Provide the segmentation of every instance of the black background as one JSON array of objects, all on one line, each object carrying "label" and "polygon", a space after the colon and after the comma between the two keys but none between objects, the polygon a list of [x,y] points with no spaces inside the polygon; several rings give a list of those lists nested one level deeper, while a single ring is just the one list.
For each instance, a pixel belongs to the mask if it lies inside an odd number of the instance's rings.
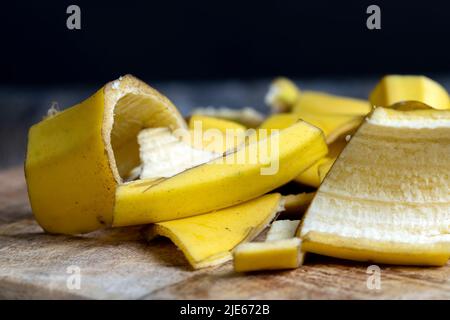
[{"label": "black background", "polygon": [[[1,23],[0,84],[12,85],[80,83],[98,85],[128,72],[150,81],[171,79],[192,80],[239,78],[243,79],[268,78],[281,74],[292,77],[307,77],[359,75],[379,76],[386,73],[448,73],[450,69],[450,1],[444,1],[309,1],[225,1],[221,0],[199,1],[77,1],[12,1],[0,3]],[[73,31],[66,28],[66,7],[74,3],[81,7],[82,30]],[[366,9],[371,3],[381,6],[382,29],[370,31],[366,27]]]}]

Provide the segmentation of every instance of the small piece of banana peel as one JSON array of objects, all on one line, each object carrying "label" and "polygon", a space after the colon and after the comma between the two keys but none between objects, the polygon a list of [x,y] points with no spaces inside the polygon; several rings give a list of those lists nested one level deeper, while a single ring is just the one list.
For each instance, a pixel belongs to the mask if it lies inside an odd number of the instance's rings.
[{"label": "small piece of banana peel", "polygon": [[166,97],[131,75],[127,75],[107,84],[88,99],[79,104],[50,116],[30,128],[25,166],[25,172],[29,198],[34,216],[43,229],[51,233],[75,234],[88,232],[112,225],[116,189],[129,174],[131,170],[140,164],[138,143],[136,137],[142,128],[160,126],[175,129],[187,130],[187,125],[175,106]]},{"label": "small piece of banana peel", "polygon": [[418,265],[433,265],[438,266],[446,264],[450,255],[449,204],[450,167],[448,159],[450,152],[450,111],[443,111],[428,109],[401,111],[385,108],[376,108],[356,133],[336,161],[318,190],[304,218],[299,234],[303,243],[301,248],[305,251],[345,259],[393,264]]},{"label": "small piece of banana peel", "polygon": [[164,222],[160,222],[150,226],[144,233],[149,240],[153,239],[157,235],[168,237],[181,249],[191,266],[195,269],[209,267],[221,264],[232,259],[231,251],[240,243],[254,239],[261,231],[265,229],[276,216],[278,212],[283,210],[283,202],[280,194],[269,194],[241,204],[214,212],[187,218]]},{"label": "small piece of banana peel", "polygon": [[[318,188],[334,162],[347,144],[347,139],[343,137],[329,145],[329,150],[328,154],[324,157],[320,159],[310,167],[294,179],[294,181],[304,185],[310,186]],[[348,133],[354,133],[353,132]]]},{"label": "small piece of banana peel", "polygon": [[233,254],[234,268],[236,272],[244,272],[270,270],[291,269],[299,267],[303,262],[304,255],[301,251],[301,240],[294,236],[299,224],[299,220],[279,220],[272,223],[265,242],[249,242],[241,244],[233,250]]},{"label": "small piece of banana peel", "polygon": [[[438,83],[424,76],[419,76],[390,75],[383,77],[370,94],[370,103],[375,106],[388,107],[394,104],[406,101],[415,101],[423,103],[435,109],[444,110],[450,109],[450,100],[447,90]],[[413,106],[413,108],[417,108],[417,106]]]},{"label": "small piece of banana peel", "polygon": [[192,115],[190,118],[188,123],[191,135],[189,142],[193,147],[217,153],[226,153],[238,148],[246,142],[247,134],[247,128],[242,124],[229,120],[201,115]]}]

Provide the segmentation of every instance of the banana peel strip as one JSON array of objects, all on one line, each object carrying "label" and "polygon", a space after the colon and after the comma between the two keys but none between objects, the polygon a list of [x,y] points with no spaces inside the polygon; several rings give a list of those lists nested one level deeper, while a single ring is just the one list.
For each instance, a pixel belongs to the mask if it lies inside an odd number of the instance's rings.
[{"label": "banana peel strip", "polygon": [[173,243],[181,249],[191,266],[195,269],[209,267],[221,264],[232,259],[231,251],[238,245],[243,242],[252,240],[263,231],[283,208],[283,200],[280,194],[269,194],[236,206],[197,216],[164,222],[157,223],[153,225],[146,232],[147,239],[151,239],[158,235],[164,236],[171,239]]},{"label": "banana peel strip", "polygon": [[383,77],[370,94],[369,100],[373,106],[388,107],[394,104],[409,101],[414,101],[422,103],[432,108],[440,110],[450,110],[450,98],[445,88],[435,81],[425,76],[401,75],[388,75]]}]

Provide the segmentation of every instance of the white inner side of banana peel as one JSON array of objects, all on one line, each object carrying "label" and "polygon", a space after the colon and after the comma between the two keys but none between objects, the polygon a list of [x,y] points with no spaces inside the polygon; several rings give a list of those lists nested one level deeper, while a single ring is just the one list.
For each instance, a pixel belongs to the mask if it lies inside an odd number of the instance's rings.
[{"label": "white inner side of banana peel", "polygon": [[121,183],[129,176],[133,169],[140,164],[139,148],[137,140],[137,135],[143,128],[166,127],[173,130],[178,129],[183,129],[187,130],[187,126],[182,116],[173,104],[164,96],[157,91],[131,75],[126,75],[114,81],[107,84],[102,91],[105,99],[104,116],[102,130],[102,134],[112,173],[117,183]]},{"label": "white inner side of banana peel", "polygon": [[305,237],[310,232],[318,232],[356,239],[366,239],[396,243],[428,244],[443,243],[450,247],[450,159],[450,112],[442,111],[426,111],[400,112],[378,107],[367,121],[359,130],[341,154],[321,186],[306,215],[301,231],[301,236]]},{"label": "white inner side of banana peel", "polygon": [[204,150],[192,143],[186,134],[189,132],[186,123],[174,105],[164,96],[154,89],[130,75],[126,75],[106,85],[104,90],[105,102],[104,123],[102,132],[110,162],[110,166],[117,183],[139,179],[149,179],[168,178],[188,169],[210,161],[223,155],[213,151]]},{"label": "white inner side of banana peel", "polygon": [[179,138],[167,128],[148,128],[140,131],[137,137],[138,142],[141,165],[132,170],[128,180],[132,180],[138,178],[142,179],[159,178],[169,178],[188,169],[208,162],[223,155],[222,154],[195,148],[188,143]]}]

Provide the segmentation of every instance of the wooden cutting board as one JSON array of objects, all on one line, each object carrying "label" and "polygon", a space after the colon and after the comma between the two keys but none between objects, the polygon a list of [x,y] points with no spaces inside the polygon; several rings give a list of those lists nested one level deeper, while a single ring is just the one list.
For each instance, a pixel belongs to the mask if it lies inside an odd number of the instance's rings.
[{"label": "wooden cutting board", "polygon": [[[168,239],[160,239],[148,244],[142,240],[138,228],[113,229],[82,236],[58,236],[45,234],[33,219],[29,206],[22,167],[0,171],[0,297],[12,299],[27,298],[150,299],[439,299],[450,299],[450,266],[431,268],[388,266],[380,265],[380,289],[368,289],[368,263],[356,263],[312,255],[307,256],[305,265],[293,271],[267,272],[243,275],[235,273],[230,263],[220,266],[192,272],[180,251]],[[80,280],[78,289],[76,278]]]}]

